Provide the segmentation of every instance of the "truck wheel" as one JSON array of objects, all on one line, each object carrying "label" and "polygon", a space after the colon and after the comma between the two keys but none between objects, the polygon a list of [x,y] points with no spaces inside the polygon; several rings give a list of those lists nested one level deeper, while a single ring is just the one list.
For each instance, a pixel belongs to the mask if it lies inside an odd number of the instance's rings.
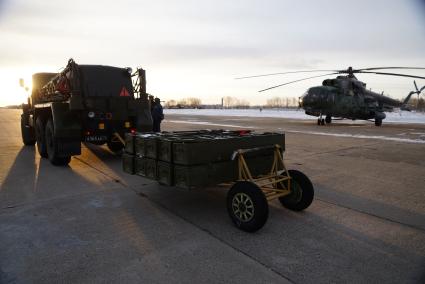
[{"label": "truck wheel", "polygon": [[[301,211],[305,209],[310,206],[313,200],[314,196],[314,189],[312,184],[308,177],[301,172],[296,170],[288,170],[289,174],[291,178],[291,192],[288,196],[279,197],[279,200],[283,206],[289,209],[296,211]],[[286,175],[285,173],[282,175]]]},{"label": "truck wheel", "polygon": [[50,161],[53,165],[60,166],[69,164],[71,157],[69,156],[64,156],[66,157],[59,156],[58,150],[59,146],[58,143],[61,143],[54,136],[54,128],[53,121],[50,117],[46,125],[45,133],[46,149],[47,149],[48,157]]},{"label": "truck wheel", "polygon": [[121,152],[124,146],[121,142],[116,142],[108,141],[107,144],[108,148],[113,152],[117,154]]},{"label": "truck wheel", "polygon": [[235,225],[240,229],[247,232],[254,232],[263,227],[268,217],[268,204],[265,195],[257,185],[251,182],[245,181],[239,181],[232,186],[227,195],[227,208],[229,216]]},{"label": "truck wheel", "polygon": [[21,117],[21,130],[22,138],[24,145],[31,146],[33,146],[34,145],[36,141],[33,127],[27,125],[27,119],[25,119],[26,114],[22,114]]},{"label": "truck wheel", "polygon": [[45,126],[44,121],[40,116],[36,118],[35,137],[36,135],[37,148],[39,155],[44,158],[47,158],[47,153],[45,139]]}]

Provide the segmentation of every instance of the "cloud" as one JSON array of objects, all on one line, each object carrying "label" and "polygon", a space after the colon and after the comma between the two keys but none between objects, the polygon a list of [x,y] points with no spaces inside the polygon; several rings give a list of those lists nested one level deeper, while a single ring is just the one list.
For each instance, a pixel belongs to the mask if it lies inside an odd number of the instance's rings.
[{"label": "cloud", "polygon": [[[149,1],[145,0],[95,1],[76,0],[70,1],[15,0],[11,1],[0,0],[0,68],[54,66],[63,67],[71,56],[79,63],[124,66],[144,66],[149,72],[154,91],[163,92],[171,97],[175,94],[194,94],[204,92],[207,85],[209,94],[224,94],[243,93],[265,85],[269,82],[236,84],[230,80],[237,75],[279,72],[285,70],[343,68],[350,66],[366,67],[376,65],[425,65],[425,38],[419,35],[425,34],[424,9],[418,8],[419,2],[396,0],[391,1],[377,0],[340,1],[334,0],[309,1],[259,0],[238,0],[232,1],[214,0]],[[172,80],[173,88],[164,87],[165,80]],[[182,82],[190,77],[190,83]],[[300,87],[294,86],[290,90]]]}]

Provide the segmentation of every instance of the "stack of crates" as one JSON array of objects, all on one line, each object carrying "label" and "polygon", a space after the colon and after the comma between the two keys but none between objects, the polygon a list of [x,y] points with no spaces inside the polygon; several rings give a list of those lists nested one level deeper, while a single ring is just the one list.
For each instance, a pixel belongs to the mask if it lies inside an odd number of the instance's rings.
[{"label": "stack of crates", "polygon": [[[172,132],[127,134],[125,138],[126,142],[125,151],[123,155],[123,170],[128,173],[137,175],[156,180],[161,184],[191,189],[238,180],[238,159],[232,160],[233,153],[239,149],[248,149],[279,144],[284,151],[285,139],[284,133],[256,133],[249,131],[201,130],[199,131],[188,131]],[[254,176],[269,173],[273,160],[273,148],[269,147],[258,151],[248,153],[244,156],[251,171]]]}]

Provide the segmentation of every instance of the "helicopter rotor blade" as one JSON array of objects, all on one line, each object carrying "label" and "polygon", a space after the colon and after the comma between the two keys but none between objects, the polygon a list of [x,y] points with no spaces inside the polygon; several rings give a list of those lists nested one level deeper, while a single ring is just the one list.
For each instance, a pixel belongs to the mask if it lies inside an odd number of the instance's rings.
[{"label": "helicopter rotor blade", "polygon": [[420,70],[425,70],[425,67],[374,67],[370,68],[364,68],[352,70],[355,71],[353,72],[357,71],[368,70],[366,71],[376,70],[393,69],[403,69]]},{"label": "helicopter rotor blade", "polygon": [[396,76],[405,77],[421,79],[425,79],[425,77],[412,75],[404,74],[393,73],[381,72],[375,72],[361,71],[357,71],[352,73],[365,73],[369,74],[384,75]]},{"label": "helicopter rotor blade", "polygon": [[327,76],[339,74],[340,73],[330,73],[328,74],[327,74],[315,76],[305,78],[292,81],[277,85],[264,89],[257,91],[259,92],[263,92],[272,89],[282,86],[287,85],[293,83],[302,81],[315,78]]},{"label": "helicopter rotor blade", "polygon": [[417,92],[419,92],[419,90],[415,80],[414,81],[414,85],[416,89]]},{"label": "helicopter rotor blade", "polygon": [[309,70],[295,71],[283,72],[271,73],[263,74],[248,76],[239,77],[233,78],[238,80],[240,79],[244,79],[262,77],[290,74],[301,73],[322,72],[338,72],[339,74],[348,73],[358,73],[364,70],[369,71],[373,70],[394,69],[406,69],[425,70],[425,67],[374,67],[370,68],[353,69],[333,70]]},{"label": "helicopter rotor blade", "polygon": [[339,70],[306,70],[302,71],[292,71],[286,72],[272,73],[256,75],[240,77],[235,78],[233,78],[237,80],[240,79],[246,79],[251,78],[262,77],[278,75],[291,74],[298,73],[302,73],[319,72],[336,72]]}]

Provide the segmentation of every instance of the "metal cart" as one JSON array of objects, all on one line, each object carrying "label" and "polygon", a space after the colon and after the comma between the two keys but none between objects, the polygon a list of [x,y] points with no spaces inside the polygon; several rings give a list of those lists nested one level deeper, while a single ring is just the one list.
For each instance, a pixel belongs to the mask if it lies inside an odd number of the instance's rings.
[{"label": "metal cart", "polygon": [[[267,220],[268,216],[268,202],[278,198],[282,205],[290,210],[299,211],[306,209],[312,203],[314,196],[314,189],[312,184],[308,177],[301,172],[296,170],[287,170],[283,160],[281,148],[279,145],[275,145],[248,149],[243,149],[235,151],[232,157],[232,160],[238,159],[238,180],[234,182],[219,184],[222,186],[231,186],[227,196],[227,207],[228,213],[231,219],[236,226],[243,231],[252,232],[256,231],[263,227]],[[274,156],[270,171],[268,174],[255,177],[252,176],[249,166],[243,156],[247,153],[262,150],[268,148],[274,148]]]}]

